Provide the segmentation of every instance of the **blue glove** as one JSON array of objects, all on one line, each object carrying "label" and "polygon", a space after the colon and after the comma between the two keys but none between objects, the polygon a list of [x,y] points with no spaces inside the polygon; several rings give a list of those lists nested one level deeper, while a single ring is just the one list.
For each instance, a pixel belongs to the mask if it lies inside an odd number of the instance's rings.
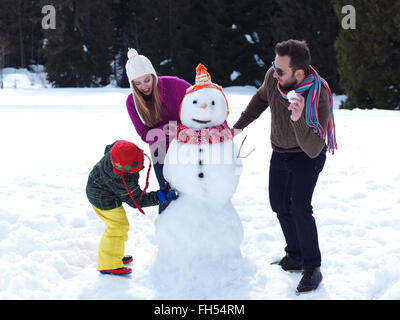
[{"label": "blue glove", "polygon": [[178,192],[172,189],[168,189],[170,190],[160,190],[156,193],[160,203],[165,203],[168,199],[168,201],[175,200],[178,198]]},{"label": "blue glove", "polygon": [[176,200],[178,197],[179,196],[177,191],[172,189],[170,189],[167,194],[167,198],[169,201],[174,200]]},{"label": "blue glove", "polygon": [[165,203],[167,201],[165,193],[163,190],[160,190],[156,192],[156,194],[160,202],[161,203]]}]

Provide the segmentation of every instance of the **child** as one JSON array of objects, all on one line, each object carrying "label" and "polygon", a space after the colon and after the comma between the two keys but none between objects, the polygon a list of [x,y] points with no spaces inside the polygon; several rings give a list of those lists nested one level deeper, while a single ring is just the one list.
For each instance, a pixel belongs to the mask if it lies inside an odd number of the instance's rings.
[{"label": "child", "polygon": [[[177,198],[177,193],[173,190],[166,189],[146,193],[151,165],[150,158],[139,148],[133,143],[125,141],[116,141],[110,145],[106,146],[105,152],[103,157],[93,168],[89,175],[86,190],[86,194],[96,213],[100,217],[107,227],[102,236],[99,248],[98,259],[98,271],[104,274],[126,275],[132,272],[131,268],[124,267],[123,265],[132,261],[132,257],[128,256],[124,256],[124,245],[128,238],[129,223],[124,209],[121,203],[125,202],[132,207],[137,208],[141,213],[145,214],[141,207],[156,206],[154,205],[164,204],[168,205],[170,201]],[[146,180],[146,185],[143,191],[139,187],[139,171],[144,168],[144,155],[148,158],[150,162]]]}]

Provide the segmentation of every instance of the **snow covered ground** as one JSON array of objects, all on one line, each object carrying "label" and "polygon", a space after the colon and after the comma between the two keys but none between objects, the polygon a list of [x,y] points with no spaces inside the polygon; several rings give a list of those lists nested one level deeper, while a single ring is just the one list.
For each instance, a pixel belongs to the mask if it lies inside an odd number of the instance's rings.
[{"label": "snow covered ground", "polygon": [[[268,110],[242,134],[234,138],[238,145],[247,133],[243,153],[255,148],[254,152],[243,160],[243,172],[233,202],[244,224],[244,241],[241,249],[246,263],[240,274],[228,269],[232,276],[215,281],[212,269],[206,270],[189,284],[173,274],[168,281],[176,284],[173,291],[165,290],[162,279],[154,275],[152,267],[157,248],[154,235],[154,220],[157,216],[157,207],[146,208],[146,216],[125,205],[131,226],[125,252],[134,256],[132,277],[120,277],[101,275],[96,271],[98,245],[104,226],[87,201],[85,191],[87,176],[93,166],[103,154],[105,145],[117,139],[126,139],[136,143],[147,151],[147,147],[138,138],[125,108],[125,100],[129,90],[116,88],[70,89],[34,88],[27,84],[25,88],[9,86],[0,91],[0,135],[1,139],[0,178],[0,299],[283,299],[333,299],[400,299],[400,179],[398,141],[400,134],[400,113],[392,111],[335,110],[338,149],[334,156],[329,155],[315,191],[313,204],[318,227],[324,279],[318,291],[297,297],[294,292],[301,275],[288,273],[269,263],[283,256],[284,241],[278,222],[269,205],[267,188],[269,162],[271,151],[269,139],[270,115]],[[229,125],[233,124],[255,91],[254,87],[234,87],[224,89],[230,104]],[[158,184],[152,172],[150,180],[150,190],[155,190]]]}]

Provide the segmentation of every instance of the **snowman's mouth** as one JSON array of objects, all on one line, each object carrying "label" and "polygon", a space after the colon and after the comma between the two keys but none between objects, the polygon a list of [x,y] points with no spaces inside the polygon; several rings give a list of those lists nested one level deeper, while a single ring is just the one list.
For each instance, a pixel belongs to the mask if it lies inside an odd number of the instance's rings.
[{"label": "snowman's mouth", "polygon": [[212,121],[210,120],[205,120],[191,119],[194,121],[198,123],[205,124],[209,123],[210,122]]}]

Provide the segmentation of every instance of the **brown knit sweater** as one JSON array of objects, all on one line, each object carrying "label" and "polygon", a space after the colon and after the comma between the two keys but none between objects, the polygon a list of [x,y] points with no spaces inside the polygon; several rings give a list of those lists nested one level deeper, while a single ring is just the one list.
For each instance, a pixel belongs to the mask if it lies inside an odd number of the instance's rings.
[{"label": "brown knit sweater", "polygon": [[[320,138],[307,124],[305,117],[305,108],[300,119],[294,122],[290,119],[291,111],[288,110],[289,102],[283,98],[277,88],[277,81],[273,76],[273,68],[270,68],[267,72],[263,83],[252,98],[238,120],[232,128],[243,129],[256,119],[270,106],[271,110],[271,142],[273,150],[280,152],[305,152],[310,158],[314,158],[319,155],[325,145],[325,139]],[[321,86],[321,90],[318,107],[319,122],[326,133],[328,124],[330,107],[329,96],[328,92],[325,87]],[[302,93],[306,101],[309,90]]]}]

